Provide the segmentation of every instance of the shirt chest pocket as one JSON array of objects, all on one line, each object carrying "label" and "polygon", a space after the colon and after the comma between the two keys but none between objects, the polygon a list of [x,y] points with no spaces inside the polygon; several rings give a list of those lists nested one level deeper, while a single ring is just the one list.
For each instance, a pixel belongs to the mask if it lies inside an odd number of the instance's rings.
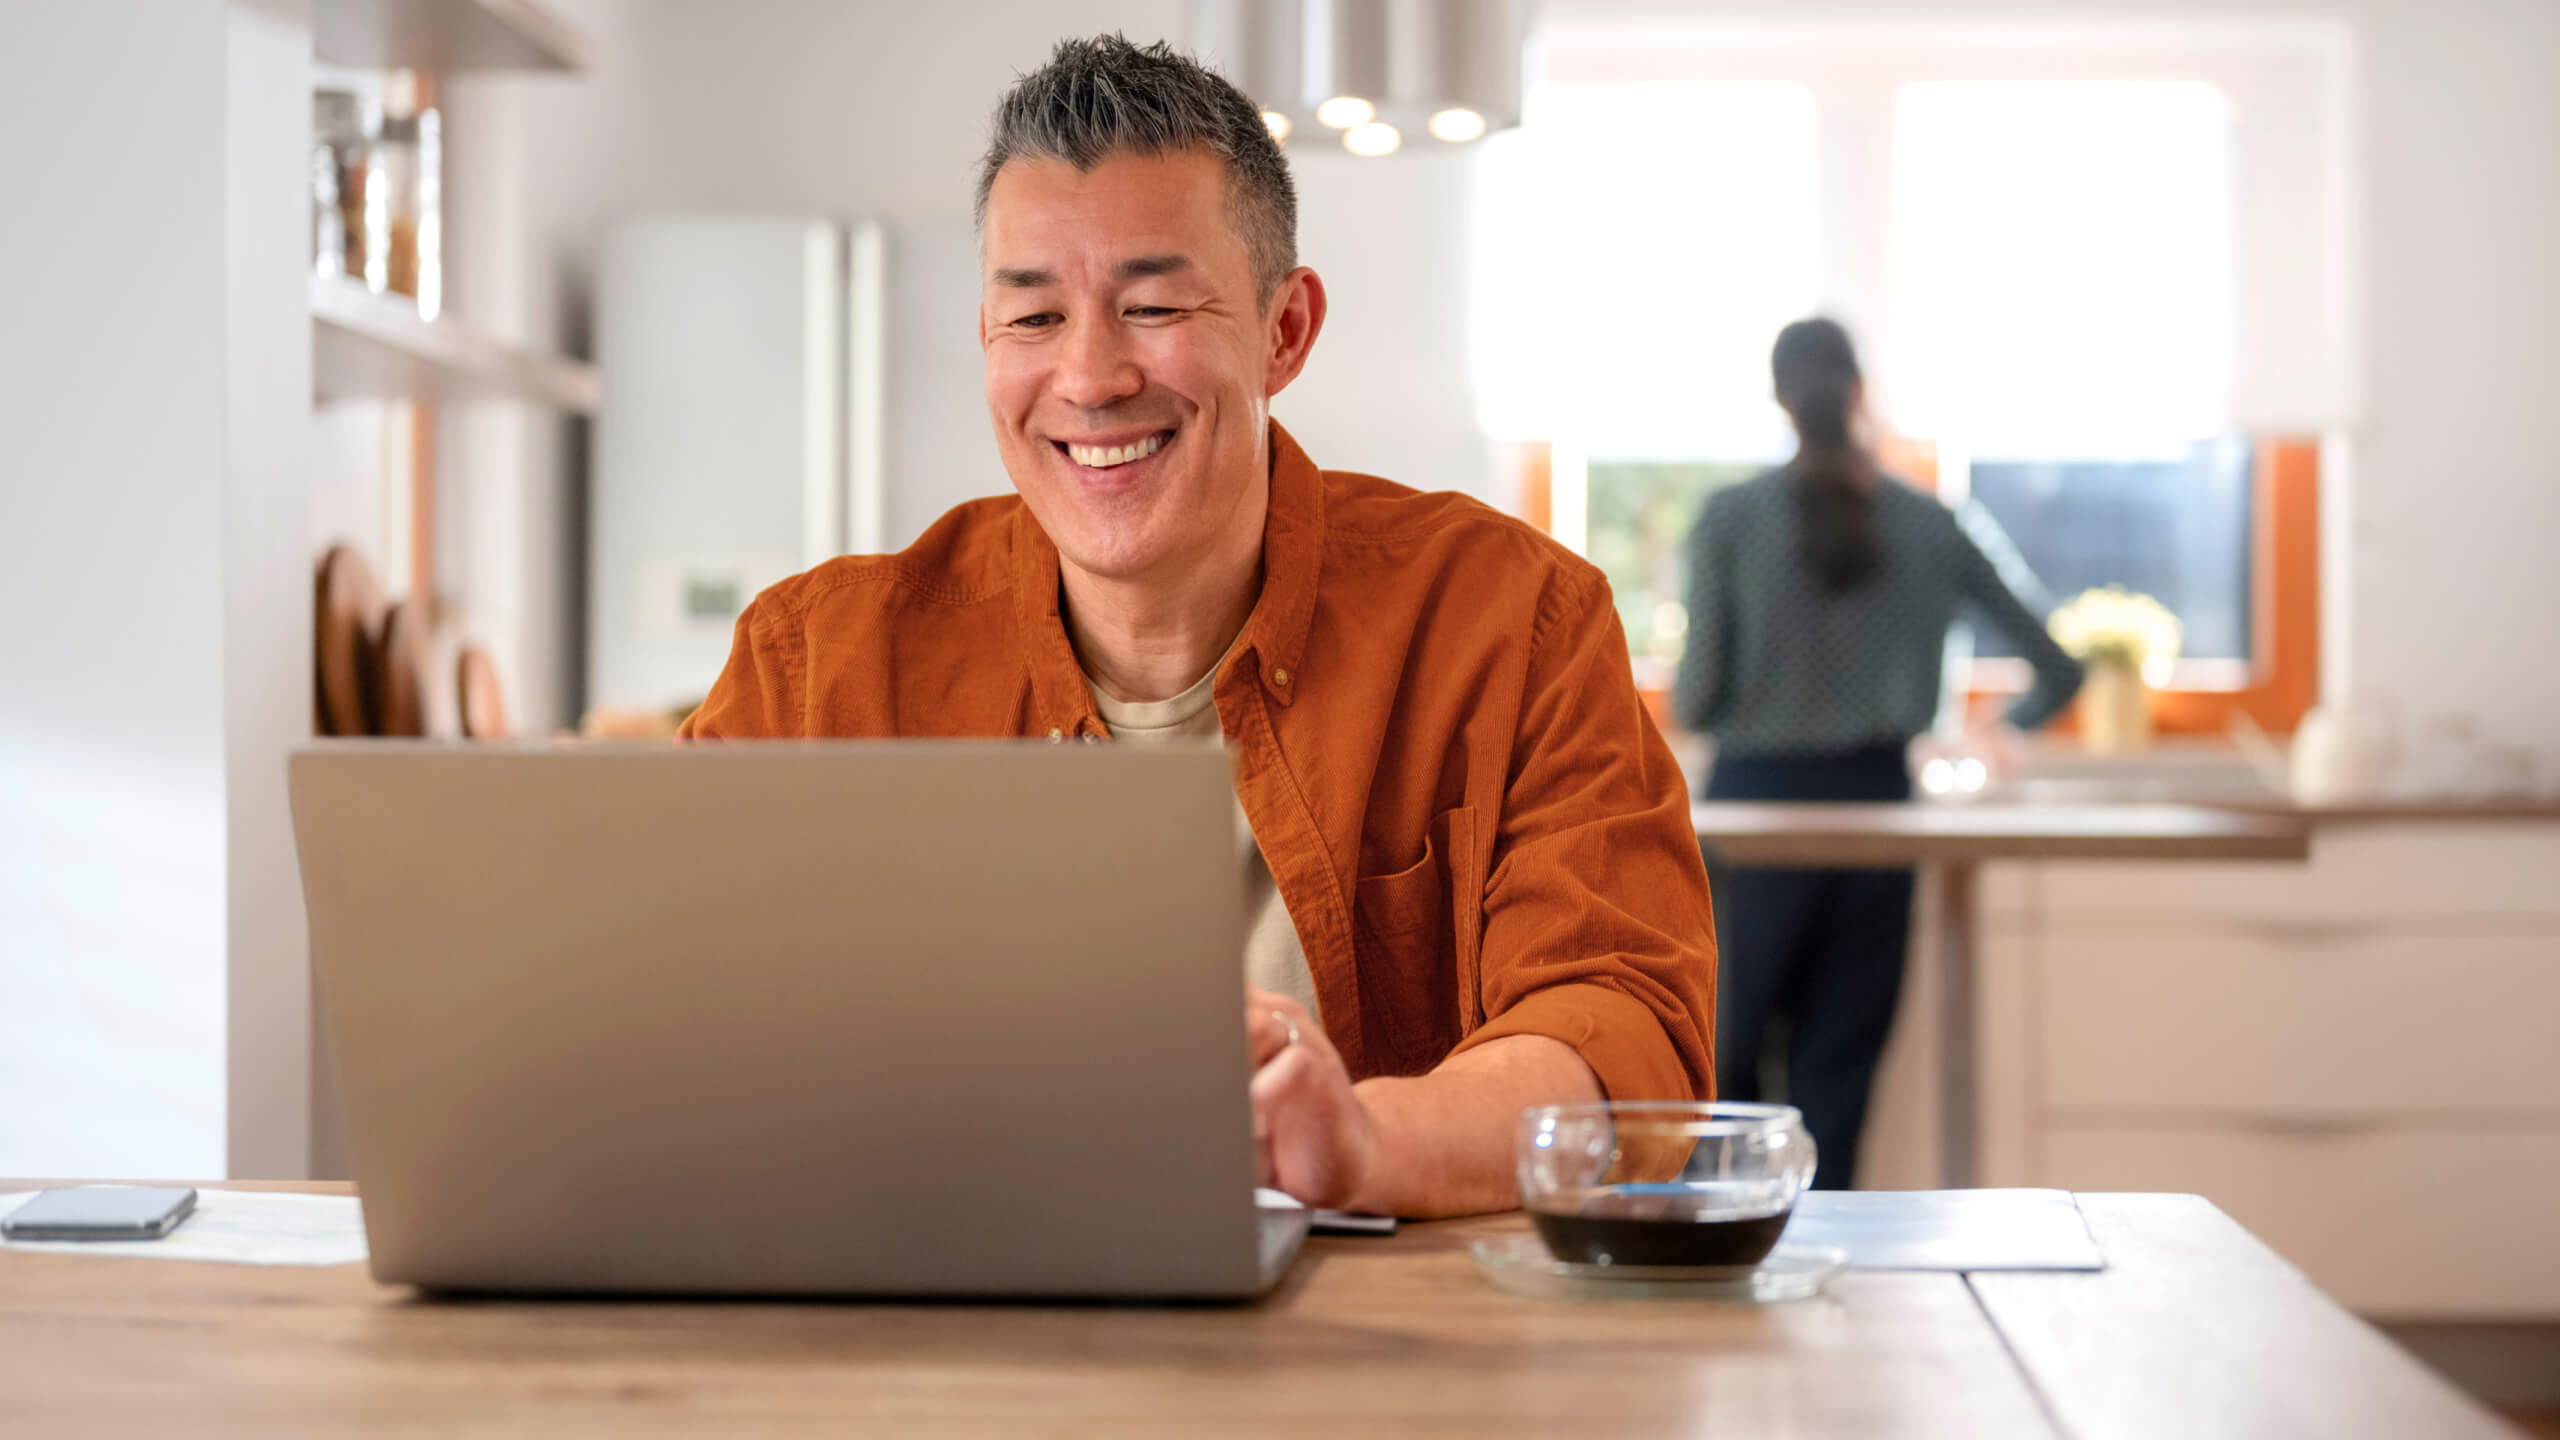
[{"label": "shirt chest pocket", "polygon": [[1483,1020],[1480,995],[1480,945],[1483,920],[1483,869],[1470,806],[1437,814],[1426,829],[1422,858],[1402,870],[1358,878],[1354,896],[1354,934],[1366,1045],[1371,1055],[1387,1062],[1379,1073],[1419,1074],[1428,1070]]}]

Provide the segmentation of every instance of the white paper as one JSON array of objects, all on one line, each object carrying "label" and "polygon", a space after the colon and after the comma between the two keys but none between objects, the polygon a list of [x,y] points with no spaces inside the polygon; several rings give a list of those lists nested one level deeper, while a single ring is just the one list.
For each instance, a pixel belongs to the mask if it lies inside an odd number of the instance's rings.
[{"label": "white paper", "polygon": [[1808,1191],[1799,1198],[1781,1243],[1838,1246],[1849,1252],[1851,1268],[1873,1270],[2101,1270],[2106,1266],[2072,1193],[2048,1188],[1927,1191]]},{"label": "white paper", "polygon": [[[359,1201],[353,1197],[199,1189],[196,1210],[166,1237],[154,1240],[88,1242],[0,1240],[0,1249],[100,1256],[119,1256],[261,1265],[332,1266],[364,1262],[368,1254]],[[1,1217],[39,1192],[0,1193]]]}]

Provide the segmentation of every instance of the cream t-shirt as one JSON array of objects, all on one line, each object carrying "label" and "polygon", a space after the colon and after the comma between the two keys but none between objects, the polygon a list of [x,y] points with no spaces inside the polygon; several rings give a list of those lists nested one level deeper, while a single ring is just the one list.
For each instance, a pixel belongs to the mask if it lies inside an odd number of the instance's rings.
[{"label": "cream t-shirt", "polygon": [[[1311,974],[1292,922],[1239,803],[1235,818],[1246,878],[1248,927],[1244,961],[1246,979],[1250,985],[1294,999],[1312,1016],[1320,1017]],[[1190,739],[1223,740],[1221,724],[1213,703],[1213,686],[1219,667],[1213,666],[1209,673],[1179,695],[1160,702],[1126,702],[1113,699],[1088,675],[1086,679],[1100,714],[1116,741],[1140,745]]]}]

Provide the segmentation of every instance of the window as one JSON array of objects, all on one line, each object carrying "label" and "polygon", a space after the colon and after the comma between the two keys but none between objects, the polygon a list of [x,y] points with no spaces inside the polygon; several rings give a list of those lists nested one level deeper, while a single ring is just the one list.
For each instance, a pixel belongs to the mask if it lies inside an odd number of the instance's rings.
[{"label": "window", "polygon": [[[2054,600],[2113,583],[2152,596],[2179,617],[2185,629],[2181,660],[2190,687],[2199,675],[2215,676],[2214,688],[2233,688],[2252,659],[2253,474],[2251,448],[2234,435],[2200,443],[2176,459],[2111,461],[1973,460],[1969,467],[1970,497],[1989,513]],[[1977,657],[2016,657],[2018,650],[1996,631],[1976,636]]]},{"label": "window", "polygon": [[1895,427],[1983,453],[2076,459],[2175,454],[2228,425],[2232,314],[2232,232],[2227,198],[2226,125],[2220,93],[2204,84],[1984,82],[1907,85],[1894,109],[1887,372]]},{"label": "window", "polygon": [[1552,441],[1588,452],[1630,456],[1766,456],[1783,451],[1785,423],[1768,398],[1766,349],[1777,328],[1817,306],[1820,266],[1812,95],[1798,84],[1736,83],[1541,86],[1528,100],[1523,127],[1485,142],[1478,184],[1473,351],[1481,423],[1496,439]]},{"label": "window", "polygon": [[[2232,692],[2249,688],[2258,663],[2256,493],[2249,440],[2229,433],[2234,301],[2227,114],[2218,89],[2192,82],[2068,83],[2008,81],[1909,84],[1895,98],[1888,364],[1896,423],[1942,444],[1941,493],[1978,502],[2004,532],[2051,602],[2111,584],[2155,597],[2180,619],[2186,633],[2172,688]],[[2014,689],[2026,680],[2004,635],[1976,634],[1976,688]]]},{"label": "window", "polygon": [[1686,538],[1707,498],[1717,489],[1750,479],[1761,467],[1750,463],[1593,461],[1586,465],[1587,557],[1607,575],[1640,681],[1648,688],[1663,688],[1682,650],[1687,626]]},{"label": "window", "polygon": [[[2154,699],[2154,721],[2164,733],[2223,734],[2241,714],[2266,730],[2290,730],[2316,699],[2320,659],[2320,443],[2311,439],[2281,436],[2254,440],[2231,437],[2200,445],[2182,461],[1970,464],[1971,490],[2058,599],[2112,580],[2160,597],[2186,625],[2186,644],[2168,689]],[[2026,672],[1989,636],[1977,636],[1981,657],[1970,682],[1977,697],[2023,688]]]}]

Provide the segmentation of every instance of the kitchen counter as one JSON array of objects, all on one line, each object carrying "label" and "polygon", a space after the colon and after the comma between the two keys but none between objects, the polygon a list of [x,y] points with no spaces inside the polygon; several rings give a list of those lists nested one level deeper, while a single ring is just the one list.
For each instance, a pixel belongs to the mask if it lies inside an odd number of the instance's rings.
[{"label": "kitchen counter", "polygon": [[1705,801],[1692,806],[1693,828],[1720,860],[1741,866],[1880,867],[2007,858],[2303,860],[2309,855],[2310,827],[2298,813],[2184,804],[2128,803],[1839,804]]},{"label": "kitchen counter", "polygon": [[1954,1188],[1978,1183],[1981,1098],[1978,1075],[1976,947],[1977,869],[1985,861],[2001,859],[2302,862],[2311,854],[2311,825],[2299,815],[2177,804],[1916,803],[1879,805],[1707,801],[1692,806],[1693,829],[1711,857],[1733,865],[1850,869],[1927,865],[1940,973],[1937,1011],[1941,1136],[1939,1183]]}]

